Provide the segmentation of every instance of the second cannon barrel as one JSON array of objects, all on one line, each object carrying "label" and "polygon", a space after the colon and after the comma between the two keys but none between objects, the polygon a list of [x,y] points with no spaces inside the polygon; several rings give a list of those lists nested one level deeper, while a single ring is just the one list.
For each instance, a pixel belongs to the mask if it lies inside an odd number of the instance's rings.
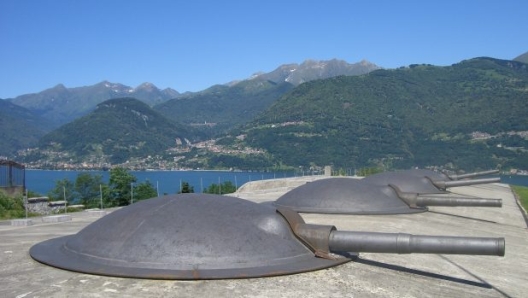
[{"label": "second cannon barrel", "polygon": [[458,254],[504,256],[505,252],[505,238],[465,237],[443,236],[436,236],[414,235],[402,233],[384,233],[362,232],[338,231],[331,231],[329,238],[329,247],[331,251],[354,252],[391,253],[407,254],[414,253]]}]

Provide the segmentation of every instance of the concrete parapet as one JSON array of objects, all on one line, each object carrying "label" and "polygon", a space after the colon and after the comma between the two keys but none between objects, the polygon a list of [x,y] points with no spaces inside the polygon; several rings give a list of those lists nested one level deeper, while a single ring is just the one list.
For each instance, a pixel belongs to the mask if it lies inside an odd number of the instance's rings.
[{"label": "concrete parapet", "polygon": [[33,225],[33,223],[32,219],[13,219],[15,220],[11,220],[11,226],[29,226]]},{"label": "concrete parapet", "polygon": [[56,222],[62,222],[71,221],[72,219],[71,215],[55,215],[51,216],[46,216],[42,218],[42,221],[47,223]]},{"label": "concrete parapet", "polygon": [[85,212],[90,216],[97,217],[101,217],[106,215],[110,212],[103,210],[86,210]]},{"label": "concrete parapet", "polygon": [[309,182],[321,179],[325,179],[330,178],[327,176],[320,175],[318,176],[308,176],[276,179],[260,180],[248,182],[241,186],[237,191],[237,193],[252,192],[264,191],[268,192],[273,189],[291,189],[302,185]]}]

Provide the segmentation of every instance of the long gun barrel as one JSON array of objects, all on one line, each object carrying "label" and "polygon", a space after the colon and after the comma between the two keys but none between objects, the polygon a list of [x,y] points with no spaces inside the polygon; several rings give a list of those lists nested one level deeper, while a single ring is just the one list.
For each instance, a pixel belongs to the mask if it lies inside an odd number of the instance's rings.
[{"label": "long gun barrel", "polygon": [[449,178],[453,180],[457,180],[469,178],[473,178],[475,177],[499,173],[499,170],[487,170],[489,171],[484,171],[471,173],[456,175],[448,175]]},{"label": "long gun barrel", "polygon": [[477,198],[451,197],[418,196],[416,199],[416,205],[424,207],[431,206],[452,206],[454,207],[459,206],[482,207],[502,207],[502,199]]},{"label": "long gun barrel", "polygon": [[464,186],[493,183],[500,182],[500,178],[498,177],[496,178],[484,178],[480,179],[464,180],[447,181],[435,180],[431,180],[431,181],[437,188],[445,190],[446,188]]},{"label": "long gun barrel", "polygon": [[454,254],[483,255],[504,256],[505,252],[505,238],[460,237],[444,236],[431,236],[415,235],[400,233],[382,233],[360,232],[350,232],[334,231],[330,233],[329,244],[330,251],[355,252],[390,253],[406,254],[415,253]]},{"label": "long gun barrel", "polygon": [[435,196],[420,196],[419,194],[413,193],[402,192],[398,187],[392,184],[388,184],[396,193],[396,195],[408,205],[411,207],[443,206],[450,206],[454,207],[459,206],[482,207],[502,207],[502,200],[500,199],[477,198],[457,197],[451,197],[443,196],[445,197]]},{"label": "long gun barrel", "polygon": [[335,227],[330,225],[324,225],[306,224],[300,215],[290,209],[278,207],[277,211],[286,219],[296,237],[313,251],[317,256],[331,258],[328,252],[354,252],[395,253],[403,254],[414,253],[459,254],[505,256],[505,238],[466,237],[413,235],[402,233],[386,233],[343,231],[337,231]]}]

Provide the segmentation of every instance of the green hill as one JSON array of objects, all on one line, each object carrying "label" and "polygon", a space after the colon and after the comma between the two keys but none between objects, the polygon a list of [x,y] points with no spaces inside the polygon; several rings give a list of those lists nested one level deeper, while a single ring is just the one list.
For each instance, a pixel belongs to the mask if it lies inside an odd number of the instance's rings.
[{"label": "green hill", "polygon": [[192,140],[193,136],[188,128],[167,119],[144,103],[136,99],[130,98],[119,98],[106,101],[97,105],[96,110],[89,114],[63,126],[44,136],[40,141],[40,148],[58,152],[66,152],[71,155],[71,159],[78,160],[78,162],[85,162],[103,159],[112,164],[120,164],[133,157],[145,158],[150,155],[158,154],[171,147],[176,147],[178,143],[185,144],[188,140]]},{"label": "green hill", "polygon": [[416,166],[439,166],[469,169],[504,167],[528,168],[528,135],[528,65],[522,63],[488,58],[476,58],[446,67],[427,65],[418,65],[392,70],[377,70],[363,76],[344,76],[302,84],[277,101],[271,108],[240,130],[233,131],[231,135],[240,137],[224,139],[255,148],[263,148],[285,164],[306,166],[332,164],[337,167],[355,168],[374,165],[379,166],[405,168]]},{"label": "green hill", "polygon": [[293,88],[293,85],[288,83],[276,83],[264,80],[245,80],[233,86],[217,85],[198,93],[173,99],[156,106],[153,108],[167,117],[173,119],[177,119],[182,123],[192,125],[212,134],[225,131],[238,125],[243,124],[251,120],[259,113],[267,108],[282,95]]}]

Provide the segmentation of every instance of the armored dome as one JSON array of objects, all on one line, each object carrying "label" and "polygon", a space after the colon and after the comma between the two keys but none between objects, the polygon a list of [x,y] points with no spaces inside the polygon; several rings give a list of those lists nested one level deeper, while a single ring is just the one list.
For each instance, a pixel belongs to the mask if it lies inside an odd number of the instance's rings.
[{"label": "armored dome", "polygon": [[84,228],[76,234],[45,241],[30,248],[30,255],[38,261],[55,267],[79,272],[113,276],[164,279],[198,279],[243,278],[289,274],[330,267],[350,260],[342,257],[332,260],[315,257],[313,252],[296,238],[285,219],[272,207],[232,197],[202,194],[182,194],[155,198],[139,202],[111,213]]},{"label": "armored dome", "polygon": [[393,185],[397,187],[403,192],[422,194],[436,194],[447,193],[445,188],[500,182],[500,177],[478,179],[458,180],[465,178],[471,178],[498,172],[496,170],[486,171],[462,175],[455,175],[452,177],[440,172],[424,169],[412,169],[414,170],[409,170],[394,172],[386,172],[372,175],[364,178],[363,181],[371,184],[384,186],[389,185]]},{"label": "armored dome", "polygon": [[393,214],[414,213],[427,211],[427,209],[419,207],[415,208],[410,208],[408,204],[398,196],[395,190],[388,185],[384,186],[365,183],[361,180],[349,178],[329,178],[306,183],[288,192],[276,200],[273,204],[276,206],[281,206],[290,208],[298,212],[311,213],[357,214]]},{"label": "armored dome", "polygon": [[449,178],[443,174],[428,170],[405,170],[407,171],[387,172],[380,173],[365,177],[362,181],[369,184],[383,186],[387,186],[391,184],[399,187],[401,191],[406,192],[424,194],[435,194],[446,193],[446,191],[440,189],[431,182],[439,180],[442,181],[449,180]]}]

